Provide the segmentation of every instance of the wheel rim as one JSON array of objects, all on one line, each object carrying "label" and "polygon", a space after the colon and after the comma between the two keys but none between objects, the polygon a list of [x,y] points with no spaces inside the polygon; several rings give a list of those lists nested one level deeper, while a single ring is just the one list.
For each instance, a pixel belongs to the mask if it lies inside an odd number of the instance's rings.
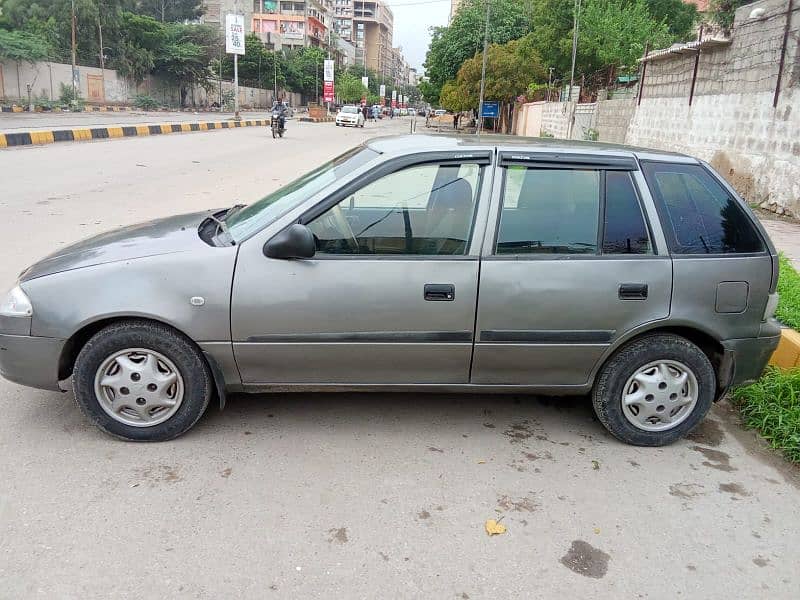
[{"label": "wheel rim", "polygon": [[622,406],[624,415],[630,423],[639,429],[647,431],[664,431],[674,428],[687,419],[697,404],[699,387],[696,376],[686,365],[677,361],[667,360],[659,360],[647,364],[640,368],[627,380],[622,393]]},{"label": "wheel rim", "polygon": [[117,421],[135,427],[151,427],[164,422],[173,416],[181,405],[184,395],[184,384],[181,374],[173,362],[163,355],[153,350],[138,348],[130,348],[115,353],[106,358],[96,372],[94,388],[99,404],[107,414]]}]

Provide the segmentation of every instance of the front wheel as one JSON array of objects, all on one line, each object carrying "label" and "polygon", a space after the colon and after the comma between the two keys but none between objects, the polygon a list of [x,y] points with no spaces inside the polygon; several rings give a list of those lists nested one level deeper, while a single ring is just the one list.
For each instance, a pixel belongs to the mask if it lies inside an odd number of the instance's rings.
[{"label": "front wheel", "polygon": [[671,334],[654,334],[635,340],[624,347],[605,364],[597,378],[593,391],[593,404],[598,419],[617,438],[627,443],[642,446],[660,446],[670,444],[688,433],[700,423],[712,405],[716,389],[716,376],[710,361],[703,351],[687,339]]},{"label": "front wheel", "polygon": [[144,321],[128,321],[111,325],[99,332],[87,342],[78,355],[73,372],[73,386],[76,402],[85,414],[104,432],[126,440],[137,441],[166,441],[187,432],[204,413],[212,396],[212,379],[207,366],[199,350],[189,339],[165,325]]}]

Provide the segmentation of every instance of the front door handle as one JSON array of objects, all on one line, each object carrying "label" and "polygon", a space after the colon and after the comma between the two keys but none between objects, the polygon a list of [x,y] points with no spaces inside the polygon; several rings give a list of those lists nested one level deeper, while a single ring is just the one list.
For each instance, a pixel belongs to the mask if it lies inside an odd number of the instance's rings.
[{"label": "front door handle", "polygon": [[453,301],[455,296],[455,286],[452,284],[424,284],[424,299],[427,301]]},{"label": "front door handle", "polygon": [[618,294],[619,299],[624,300],[645,300],[648,296],[648,285],[641,283],[623,283],[619,285]]}]

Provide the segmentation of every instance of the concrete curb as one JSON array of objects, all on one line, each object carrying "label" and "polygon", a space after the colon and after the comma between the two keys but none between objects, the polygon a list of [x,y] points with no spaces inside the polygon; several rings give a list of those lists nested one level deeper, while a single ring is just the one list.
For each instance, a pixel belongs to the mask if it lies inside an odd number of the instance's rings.
[{"label": "concrete curb", "polygon": [[790,369],[800,367],[800,333],[792,329],[787,328],[781,330],[781,339],[778,346],[770,359],[769,364],[776,366],[781,369]]},{"label": "concrete curb", "polygon": [[335,117],[314,118],[314,117],[303,116],[298,119],[298,121],[305,122],[319,123],[330,122],[335,122]]},{"label": "concrete curb", "polygon": [[99,139],[112,139],[200,131],[211,131],[221,129],[229,129],[254,126],[268,126],[269,120],[264,119],[256,120],[226,121],[205,121],[178,123],[171,123],[70,128],[66,129],[53,129],[8,133],[0,133],[0,148],[33,145],[40,145],[58,142],[87,141]]}]

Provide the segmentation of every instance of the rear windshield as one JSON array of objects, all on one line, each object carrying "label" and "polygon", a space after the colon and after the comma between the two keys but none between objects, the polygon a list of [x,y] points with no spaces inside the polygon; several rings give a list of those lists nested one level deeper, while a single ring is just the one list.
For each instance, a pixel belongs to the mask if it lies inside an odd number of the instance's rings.
[{"label": "rear windshield", "polygon": [[676,254],[734,254],[763,252],[763,243],[750,218],[739,204],[717,180],[701,165],[648,162],[642,162],[643,172],[656,201],[657,207],[671,251]]}]

